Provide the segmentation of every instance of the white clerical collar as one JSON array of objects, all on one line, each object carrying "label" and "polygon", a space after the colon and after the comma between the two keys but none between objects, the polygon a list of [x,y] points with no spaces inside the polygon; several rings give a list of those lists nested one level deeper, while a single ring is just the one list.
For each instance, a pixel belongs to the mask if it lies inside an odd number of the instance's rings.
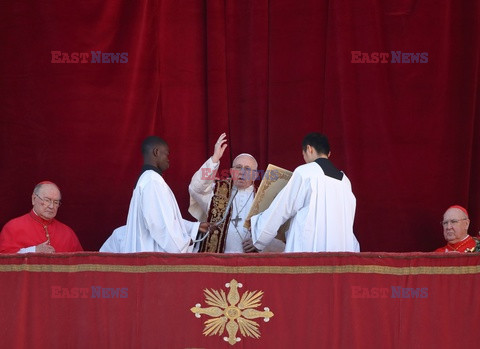
[{"label": "white clerical collar", "polygon": [[244,189],[241,189],[237,188],[239,194],[242,193],[247,193],[247,194],[251,193],[254,189],[254,185],[253,184],[248,187]]}]

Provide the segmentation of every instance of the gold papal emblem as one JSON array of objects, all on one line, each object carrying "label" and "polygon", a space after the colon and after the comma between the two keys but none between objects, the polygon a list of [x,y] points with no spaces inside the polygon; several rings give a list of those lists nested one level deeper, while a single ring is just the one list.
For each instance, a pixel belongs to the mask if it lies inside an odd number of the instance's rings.
[{"label": "gold papal emblem", "polygon": [[205,327],[203,332],[204,336],[223,335],[226,329],[228,336],[223,339],[233,345],[242,340],[237,335],[239,329],[242,336],[258,339],[260,337],[259,324],[251,319],[254,319],[263,317],[266,323],[274,315],[267,306],[261,311],[253,308],[261,307],[261,300],[263,295],[263,291],[247,291],[240,297],[238,290],[238,289],[244,286],[233,278],[230,283],[226,283],[225,287],[230,289],[227,297],[224,290],[214,290],[204,289],[205,303],[212,307],[202,308],[200,303],[190,309],[197,318],[201,318],[201,314],[205,314],[213,318],[204,321]]}]

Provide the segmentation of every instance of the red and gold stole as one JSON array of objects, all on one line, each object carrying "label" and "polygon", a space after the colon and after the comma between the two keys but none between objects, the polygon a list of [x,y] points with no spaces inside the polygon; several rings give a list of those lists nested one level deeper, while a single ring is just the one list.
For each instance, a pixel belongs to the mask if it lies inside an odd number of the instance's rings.
[{"label": "red and gold stole", "polygon": [[[230,208],[229,212],[225,212],[229,202],[232,191],[232,179],[226,179],[224,180],[217,180],[214,189],[214,194],[211,201],[207,219],[208,222],[215,225],[210,230],[209,236],[202,241],[198,252],[206,252],[223,253],[225,248],[225,244],[232,210]],[[221,222],[226,213],[227,215],[225,219]]]}]

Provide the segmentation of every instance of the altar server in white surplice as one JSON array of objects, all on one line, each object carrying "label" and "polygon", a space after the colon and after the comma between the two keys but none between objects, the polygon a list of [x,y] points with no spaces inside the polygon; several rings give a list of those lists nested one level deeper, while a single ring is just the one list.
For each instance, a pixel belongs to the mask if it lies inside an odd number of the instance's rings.
[{"label": "altar server in white surplice", "polygon": [[138,180],[131,200],[127,219],[125,240],[122,244],[122,252],[126,253],[133,252],[168,252],[173,253],[192,252],[193,245],[192,240],[194,240],[199,230],[205,233],[208,228],[208,223],[190,222],[182,218],[175,196],[161,175],[169,166],[169,147],[162,138],[152,136],[145,139],[142,145],[142,151],[144,162],[141,175]]},{"label": "altar server in white surplice", "polygon": [[[249,154],[244,153],[237,156],[233,161],[230,173],[233,180],[233,188],[231,212],[231,216],[226,235],[225,247],[223,252],[228,253],[258,252],[254,246],[249,231],[243,225],[252,205],[255,193],[254,182],[257,176],[257,162],[253,156]],[[218,172],[220,160],[227,146],[226,134],[224,132],[218,139],[215,145],[213,154],[194,175],[189,186],[190,200],[189,212],[197,219],[203,221],[207,219],[208,214],[214,193],[215,181],[215,177],[228,177],[230,171]],[[284,248],[284,244],[282,241],[275,239],[264,252],[282,252]]]},{"label": "altar server in white surplice", "polygon": [[353,231],[353,227],[356,204],[356,200],[351,188],[351,183],[345,174],[337,169],[329,160],[330,152],[330,147],[326,136],[318,133],[310,133],[302,141],[303,155],[306,164],[296,168],[287,184],[263,213],[252,217],[252,238],[255,246],[261,250],[277,235],[277,230],[287,219],[291,218],[290,226],[286,233],[286,245],[285,252],[310,252],[345,251],[360,252],[360,247]]}]

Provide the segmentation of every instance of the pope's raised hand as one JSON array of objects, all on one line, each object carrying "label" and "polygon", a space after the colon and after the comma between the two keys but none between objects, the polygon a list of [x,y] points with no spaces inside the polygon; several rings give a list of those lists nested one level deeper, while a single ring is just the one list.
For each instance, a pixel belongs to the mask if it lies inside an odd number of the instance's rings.
[{"label": "pope's raised hand", "polygon": [[215,144],[214,150],[214,154],[212,156],[212,160],[214,163],[218,163],[224,152],[227,146],[226,133],[222,133]]}]

